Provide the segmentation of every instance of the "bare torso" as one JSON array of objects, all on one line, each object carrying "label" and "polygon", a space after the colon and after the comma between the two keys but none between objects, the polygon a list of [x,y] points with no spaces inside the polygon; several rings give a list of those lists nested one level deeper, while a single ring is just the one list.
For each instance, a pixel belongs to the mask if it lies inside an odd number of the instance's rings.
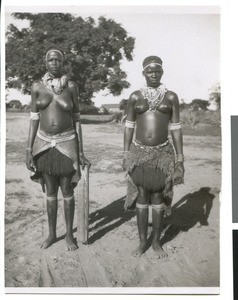
[{"label": "bare torso", "polygon": [[54,94],[48,91],[44,86],[42,82],[39,84],[38,95],[36,101],[36,105],[41,113],[40,124],[40,129],[50,134],[57,134],[62,132],[73,126],[72,117],[73,103],[71,93],[69,88],[65,88],[60,95]]},{"label": "bare torso", "polygon": [[171,105],[168,98],[166,93],[162,102],[157,106],[155,111],[149,110],[149,106],[147,101],[139,91],[136,96],[136,100],[134,106],[134,111],[136,115],[136,122],[137,126],[136,133],[136,139],[141,142],[145,145],[153,146],[164,143],[168,137],[168,125],[170,120],[171,114]]}]

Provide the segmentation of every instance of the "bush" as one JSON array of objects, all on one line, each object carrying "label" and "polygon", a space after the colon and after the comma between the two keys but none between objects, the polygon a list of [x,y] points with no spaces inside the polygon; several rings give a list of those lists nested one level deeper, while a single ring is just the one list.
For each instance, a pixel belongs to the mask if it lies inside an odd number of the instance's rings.
[{"label": "bush", "polygon": [[22,105],[20,101],[18,100],[11,100],[8,104],[9,107],[12,108],[20,109],[20,108]]},{"label": "bush", "polygon": [[221,124],[221,118],[220,111],[207,111],[201,116],[201,120],[200,122],[211,125],[216,125],[220,126]]},{"label": "bush", "polygon": [[183,124],[190,125],[192,129],[193,127],[194,129],[195,125],[199,122],[199,115],[200,111],[194,111],[190,109],[184,109],[181,113],[181,121]]},{"label": "bush", "polygon": [[98,115],[99,113],[99,108],[98,108],[93,105],[89,105],[85,104],[86,105],[81,105],[80,109],[80,113],[83,115]]},{"label": "bush", "polygon": [[194,128],[198,123],[200,124],[204,124],[216,126],[220,126],[221,122],[221,120],[220,111],[212,111],[206,110],[208,111],[198,110],[199,111],[195,110],[196,111],[189,109],[184,109],[180,114],[181,122],[186,125],[188,125],[192,128]]},{"label": "bush", "polygon": [[22,112],[30,112],[31,110],[31,106],[29,105],[22,105],[20,109]]},{"label": "bush", "polygon": [[121,123],[122,117],[122,112],[116,112],[114,115],[114,121],[118,123]]},{"label": "bush", "polygon": [[105,107],[101,107],[100,110],[100,114],[105,115],[109,115],[110,114],[109,110]]}]

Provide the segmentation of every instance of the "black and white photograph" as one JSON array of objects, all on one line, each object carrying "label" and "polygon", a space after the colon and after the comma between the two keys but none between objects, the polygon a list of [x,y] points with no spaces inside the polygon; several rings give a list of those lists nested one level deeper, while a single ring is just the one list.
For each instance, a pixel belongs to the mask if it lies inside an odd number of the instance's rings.
[{"label": "black and white photograph", "polygon": [[237,202],[238,196],[238,188],[237,184],[238,180],[238,157],[237,159],[238,145],[237,133],[238,125],[238,115],[232,115],[230,120],[231,124],[231,153],[232,173],[232,219],[233,223],[238,223],[238,200]]},{"label": "black and white photograph", "polygon": [[218,294],[220,283],[220,237],[219,233],[221,176],[221,112],[220,69],[220,7],[128,7],[121,6],[54,8],[40,7],[6,7],[5,15],[6,145],[5,196],[5,288],[10,292],[24,290],[41,292],[45,289],[70,288],[71,292],[88,293],[93,288],[104,288],[104,293],[132,293],[151,294],[182,293],[203,294]]},{"label": "black and white photograph", "polygon": [[237,169],[237,129],[238,111],[237,92],[238,44],[236,40],[238,24],[236,0],[217,0],[197,1],[177,0],[120,1],[73,1],[27,1],[3,0],[1,14],[1,42],[0,191],[0,240],[1,248],[0,299],[82,298],[95,297],[101,298],[122,297],[134,299],[156,296],[168,300],[187,298],[197,300],[207,298],[224,300],[237,298],[237,234],[238,230]]}]

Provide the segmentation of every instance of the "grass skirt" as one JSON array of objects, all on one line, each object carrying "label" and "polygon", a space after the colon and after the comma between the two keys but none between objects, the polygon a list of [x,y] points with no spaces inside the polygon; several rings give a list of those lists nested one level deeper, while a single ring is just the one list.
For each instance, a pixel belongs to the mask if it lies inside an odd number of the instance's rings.
[{"label": "grass skirt", "polygon": [[173,175],[175,168],[174,148],[173,148],[172,144],[168,141],[163,144],[156,146],[147,146],[142,144],[138,141],[133,141],[130,147],[129,155],[127,161],[127,171],[129,176],[128,181],[127,194],[125,206],[129,207],[133,204],[136,199],[138,193],[137,186],[140,186],[147,190],[151,192],[159,192],[163,195],[165,204],[170,205],[172,201],[173,195]]},{"label": "grass skirt", "polygon": [[130,175],[135,185],[143,188],[150,192],[161,192],[164,190],[166,183],[165,184],[166,179],[166,176],[163,171],[160,170],[160,168],[154,168],[149,166],[145,163],[142,164],[136,167],[133,170]]},{"label": "grass skirt", "polygon": [[54,147],[39,154],[35,159],[36,164],[36,168],[38,172],[44,173],[55,176],[66,177],[73,175],[75,171],[73,164],[71,159],[63,154],[58,150]]},{"label": "grass skirt", "polygon": [[36,166],[36,170],[32,172],[30,177],[32,180],[41,184],[43,191],[45,190],[45,183],[42,176],[42,173],[45,173],[60,177],[71,176],[71,187],[75,188],[81,176],[78,159],[78,142],[73,128],[69,128],[69,129],[61,133],[53,135],[45,132],[41,130],[38,131],[34,142],[33,149],[33,154],[34,162]]}]

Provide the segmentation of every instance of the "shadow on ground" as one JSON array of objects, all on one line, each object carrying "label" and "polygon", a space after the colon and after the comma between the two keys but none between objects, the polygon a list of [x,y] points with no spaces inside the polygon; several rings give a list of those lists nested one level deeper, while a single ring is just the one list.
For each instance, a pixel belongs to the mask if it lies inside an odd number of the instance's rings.
[{"label": "shadow on ground", "polygon": [[116,200],[105,207],[94,212],[90,214],[89,219],[89,224],[94,224],[95,222],[95,225],[89,229],[90,232],[94,231],[98,229],[89,239],[88,244],[91,244],[102,237],[109,232],[120,226],[124,223],[128,221],[133,217],[135,216],[135,212],[133,211],[125,211],[124,209],[125,197],[121,197],[120,199]]},{"label": "shadow on ground", "polygon": [[[192,228],[198,223],[202,226],[209,226],[208,220],[215,196],[214,194],[210,193],[210,187],[202,187],[197,191],[186,195],[179,200],[172,208],[172,216],[165,219],[165,233],[161,240],[161,246],[172,240],[181,232],[187,231]],[[131,211],[125,211],[124,209],[125,197],[121,197],[108,205],[90,214],[89,219],[89,236],[88,244],[91,244],[101,238],[106,234],[125,223],[135,216],[135,210]],[[149,244],[151,244],[152,238],[152,232],[148,240]],[[66,235],[63,235],[57,238],[57,241],[63,239]],[[78,228],[74,228],[75,233]],[[94,232],[90,237],[90,233]],[[95,225],[91,225],[95,223]]]},{"label": "shadow on ground", "polygon": [[174,239],[179,233],[183,231],[187,231],[192,228],[198,223],[200,223],[200,226],[209,226],[208,220],[215,196],[214,194],[210,193],[210,187],[202,187],[197,191],[186,195],[179,200],[172,208],[172,216],[165,219],[165,224],[167,224],[167,228],[165,233],[161,241],[161,246],[168,242]]}]

